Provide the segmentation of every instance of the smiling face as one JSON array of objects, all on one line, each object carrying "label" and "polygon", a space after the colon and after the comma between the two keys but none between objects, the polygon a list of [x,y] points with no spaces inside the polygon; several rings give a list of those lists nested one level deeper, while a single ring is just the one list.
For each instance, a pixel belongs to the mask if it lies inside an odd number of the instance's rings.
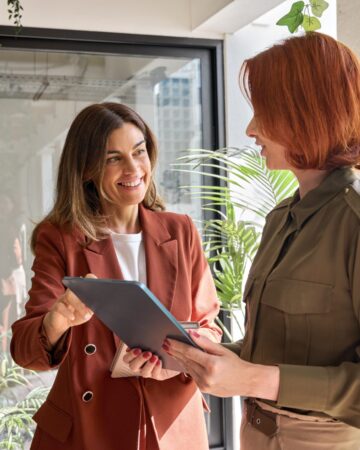
[{"label": "smiling face", "polygon": [[122,127],[114,130],[109,136],[106,147],[106,164],[102,184],[102,189],[111,202],[105,200],[104,208],[107,210],[115,208],[121,208],[133,205],[138,205],[143,201],[151,180],[151,165],[144,136],[140,129],[131,123],[124,123]]},{"label": "smiling face", "polygon": [[271,170],[291,170],[291,166],[285,157],[286,153],[286,148],[282,145],[266,137],[266,135],[261,131],[259,127],[255,116],[253,116],[246,129],[246,134],[250,137],[255,138],[255,144],[261,146],[261,156],[265,158],[267,168]]}]

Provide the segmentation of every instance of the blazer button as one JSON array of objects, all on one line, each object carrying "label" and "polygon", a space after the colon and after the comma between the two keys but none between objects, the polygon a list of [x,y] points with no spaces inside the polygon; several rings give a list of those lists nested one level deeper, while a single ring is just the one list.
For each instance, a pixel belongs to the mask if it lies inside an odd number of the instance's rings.
[{"label": "blazer button", "polygon": [[84,350],[87,355],[91,355],[95,353],[97,349],[96,348],[95,344],[87,344],[84,349]]},{"label": "blazer button", "polygon": [[92,400],[93,398],[93,392],[91,391],[87,391],[82,395],[82,399],[84,402],[88,402]]}]

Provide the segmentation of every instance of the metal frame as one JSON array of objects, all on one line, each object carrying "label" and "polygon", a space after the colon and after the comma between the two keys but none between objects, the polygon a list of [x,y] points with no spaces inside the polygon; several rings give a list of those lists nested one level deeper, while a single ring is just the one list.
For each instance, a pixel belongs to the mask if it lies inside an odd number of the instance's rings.
[{"label": "metal frame", "polygon": [[[0,26],[0,47],[4,49],[50,51],[66,51],[87,53],[128,54],[180,57],[199,58],[201,63],[201,102],[203,113],[202,129],[203,133],[203,147],[210,149],[225,147],[224,77],[223,70],[223,42],[218,40],[139,35],[87,31],[35,28],[22,28],[18,34],[16,27],[8,26]],[[222,441],[220,446],[212,447],[212,450],[233,450],[232,434],[232,399],[213,399],[220,412]]]}]

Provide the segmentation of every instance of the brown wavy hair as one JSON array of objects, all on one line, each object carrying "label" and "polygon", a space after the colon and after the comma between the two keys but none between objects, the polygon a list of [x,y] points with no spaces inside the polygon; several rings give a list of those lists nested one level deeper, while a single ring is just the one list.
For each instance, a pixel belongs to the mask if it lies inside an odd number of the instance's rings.
[{"label": "brown wavy hair", "polygon": [[[158,151],[155,137],[146,123],[136,112],[126,105],[115,103],[102,103],[89,105],[77,115],[69,129],[59,163],[55,200],[53,208],[45,218],[35,227],[31,239],[31,248],[34,249],[38,227],[44,222],[48,221],[57,226],[77,230],[84,235],[87,242],[103,239],[107,236],[106,227],[106,218],[101,209],[101,200],[103,196],[101,187],[106,163],[106,146],[109,136],[114,130],[122,127],[124,123],[130,123],[134,125],[142,132],[144,136],[152,170],[156,164],[158,156]],[[144,207],[153,210],[165,210],[163,200],[158,196],[153,178],[151,178],[149,187],[142,203]]]},{"label": "brown wavy hair", "polygon": [[292,37],[276,45],[245,61],[240,72],[241,88],[252,104],[258,125],[266,136],[283,145],[287,150],[286,156],[291,166],[303,169],[329,169],[341,166],[357,166],[360,161],[360,66],[358,57],[346,46],[329,36],[319,33],[307,33],[302,36]]}]

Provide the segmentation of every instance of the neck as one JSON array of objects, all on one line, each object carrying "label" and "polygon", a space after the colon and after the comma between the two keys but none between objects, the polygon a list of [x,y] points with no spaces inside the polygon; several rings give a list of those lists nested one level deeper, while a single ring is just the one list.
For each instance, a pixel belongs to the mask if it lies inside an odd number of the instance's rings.
[{"label": "neck", "polygon": [[130,205],[126,207],[122,208],[109,207],[105,208],[105,213],[108,217],[108,227],[113,231],[117,233],[126,234],[130,234],[139,233],[141,229],[139,217],[139,205]]},{"label": "neck", "polygon": [[329,170],[323,170],[309,169],[303,170],[295,169],[297,170],[292,170],[298,181],[299,185],[299,190],[300,198],[302,198],[310,191],[314,189],[321,184],[324,179],[329,174]]}]

